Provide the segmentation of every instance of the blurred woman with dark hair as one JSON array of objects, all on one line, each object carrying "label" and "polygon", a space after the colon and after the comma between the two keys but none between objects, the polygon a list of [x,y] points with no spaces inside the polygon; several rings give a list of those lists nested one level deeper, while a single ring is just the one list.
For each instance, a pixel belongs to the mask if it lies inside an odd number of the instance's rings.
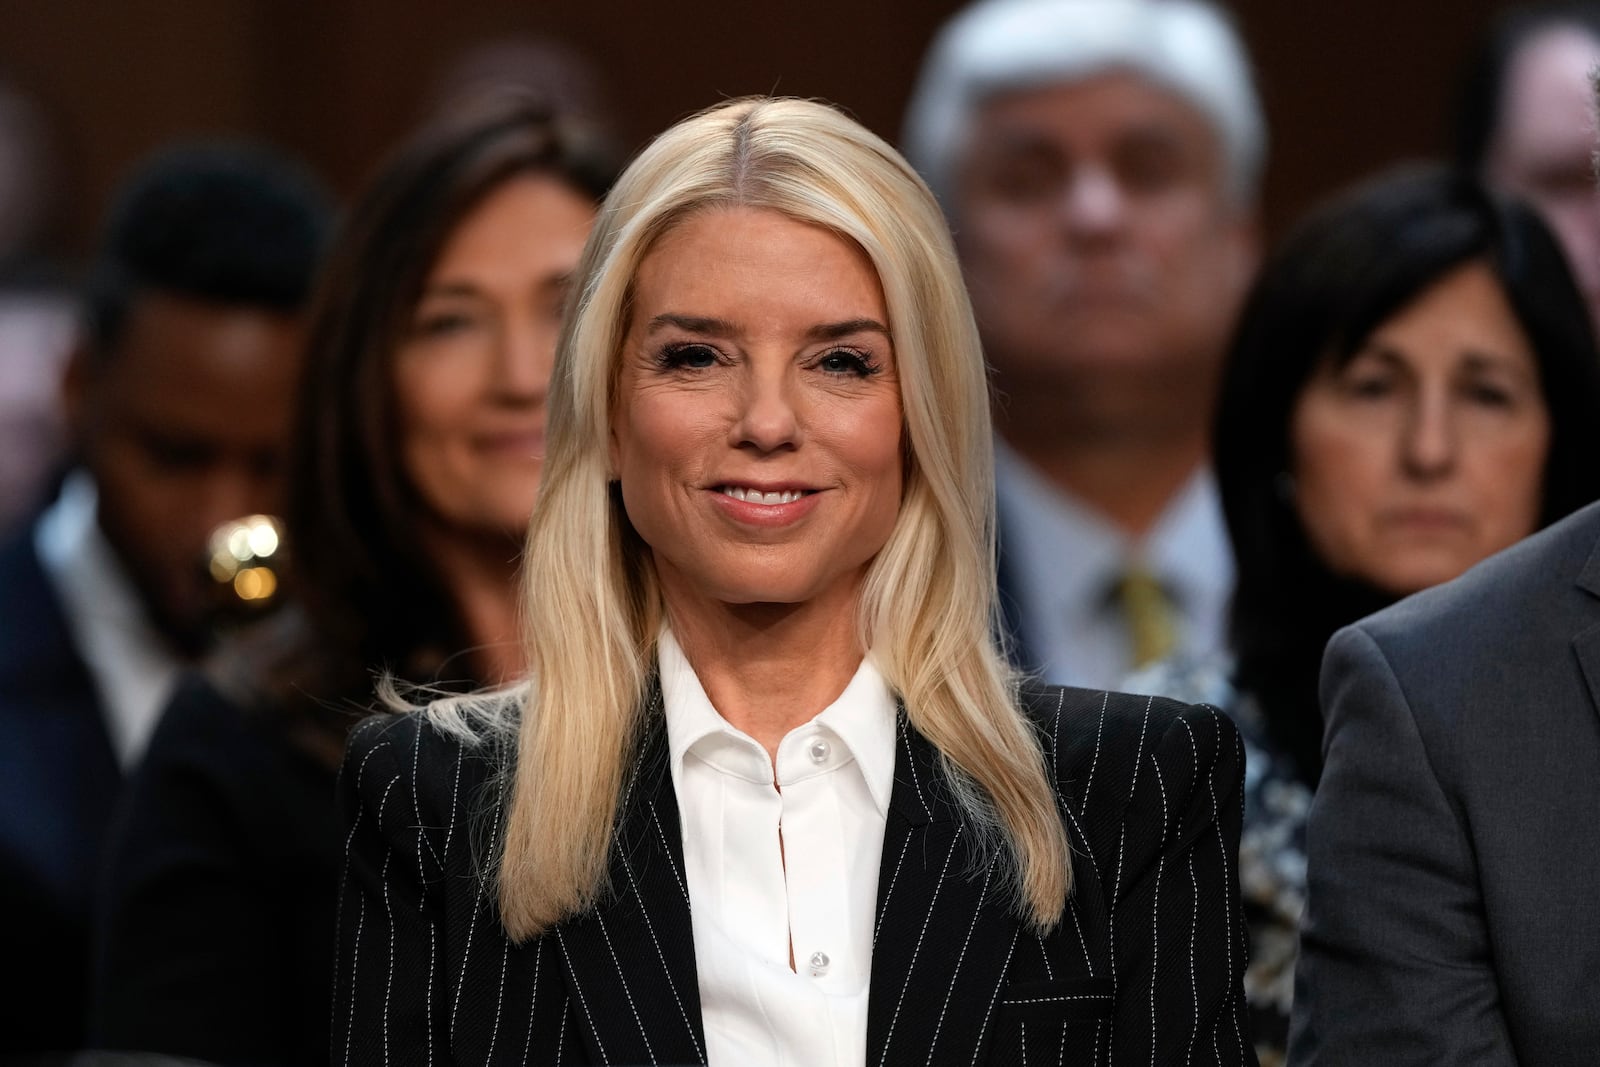
[{"label": "blurred woman with dark hair", "polygon": [[1239,569],[1231,616],[1232,664],[1222,670],[1169,666],[1161,690],[1226,706],[1245,734],[1249,754],[1240,880],[1251,930],[1251,966],[1246,980],[1263,1064],[1281,1062],[1292,988],[1296,927],[1304,900],[1304,824],[1322,762],[1317,687],[1322,650],[1335,630],[1411,593],[1452,577],[1600,495],[1600,366],[1584,305],[1551,234],[1528,208],[1496,198],[1471,179],[1440,168],[1396,171],[1346,193],[1306,219],[1265,264],[1244,309],[1224,375],[1214,441],[1218,483]]},{"label": "blurred woman with dark hair", "polygon": [[111,846],[100,914],[92,1035],[100,1046],[161,1052],[223,1063],[327,1061],[334,890],[341,850],[331,792],[347,729],[371,702],[377,675],[443,687],[498,684],[522,673],[513,573],[541,474],[546,391],[569,279],[614,171],[604,149],[522,103],[501,101],[426,129],[383,168],[353,210],[327,267],[313,326],[292,460],[288,542],[294,555],[293,607],[219,657],[214,671],[188,685],[169,708],[133,784]]}]

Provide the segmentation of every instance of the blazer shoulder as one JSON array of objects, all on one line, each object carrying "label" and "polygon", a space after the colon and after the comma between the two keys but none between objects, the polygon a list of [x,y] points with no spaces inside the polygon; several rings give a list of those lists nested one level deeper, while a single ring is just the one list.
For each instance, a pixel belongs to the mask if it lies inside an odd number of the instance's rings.
[{"label": "blazer shoulder", "polygon": [[1207,749],[1220,752],[1239,748],[1238,731],[1225,712],[1210,704],[1191,704],[1164,697],[1050,685],[1028,682],[1019,688],[1019,704],[1040,733],[1048,757],[1058,765],[1129,750],[1149,749],[1151,742],[1176,733],[1208,737]]},{"label": "blazer shoulder", "polygon": [[1118,839],[1123,820],[1146,808],[1167,806],[1176,812],[1198,805],[1208,810],[1219,801],[1232,804],[1242,788],[1245,753],[1237,728],[1223,711],[1208,704],[1189,704],[1161,697],[1050,686],[1030,686],[1020,693],[1023,707],[1036,726],[1060,801],[1095,850]]},{"label": "blazer shoulder", "polygon": [[452,721],[427,708],[410,711],[378,713],[365,719],[352,730],[340,774],[340,794],[349,802],[383,816],[397,800],[424,823],[437,825],[461,814],[463,800],[476,798],[499,766],[507,746],[487,724],[470,717]]}]

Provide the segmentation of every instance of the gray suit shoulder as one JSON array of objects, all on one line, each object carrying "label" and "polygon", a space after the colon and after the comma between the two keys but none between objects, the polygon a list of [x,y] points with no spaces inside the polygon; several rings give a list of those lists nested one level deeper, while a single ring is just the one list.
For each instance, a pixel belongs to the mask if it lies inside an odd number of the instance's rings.
[{"label": "gray suit shoulder", "polygon": [[[1463,781],[1491,781],[1545,758],[1533,751],[1559,722],[1587,723],[1592,717],[1580,666],[1573,654],[1573,637],[1600,619],[1599,572],[1600,505],[1592,505],[1486,561],[1455,580],[1415,595],[1334,635],[1324,659],[1321,687],[1329,744],[1348,718],[1363,711],[1351,701],[1371,702],[1380,691],[1413,722],[1437,774]],[[1529,731],[1528,708],[1541,707],[1543,729]],[[1511,751],[1529,750],[1526,760],[1510,759]]]}]

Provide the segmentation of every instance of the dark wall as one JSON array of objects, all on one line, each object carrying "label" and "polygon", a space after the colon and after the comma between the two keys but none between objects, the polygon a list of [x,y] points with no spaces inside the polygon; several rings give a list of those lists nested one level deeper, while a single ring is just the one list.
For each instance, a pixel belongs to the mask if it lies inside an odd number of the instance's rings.
[{"label": "dark wall", "polygon": [[[418,116],[436,73],[458,50],[508,31],[537,32],[562,37],[604,65],[624,134],[637,142],[684,114],[725,96],[772,91],[833,99],[892,140],[921,53],[939,22],[960,5],[956,0],[699,0],[695,4],[619,3],[612,0],[280,0],[0,0],[0,67],[42,98],[64,127],[70,168],[63,230],[69,251],[81,250],[110,188],[130,162],[169,137],[238,132],[275,140],[304,155],[341,191],[348,191]],[[1273,133],[1265,200],[1269,233],[1334,187],[1389,161],[1440,151],[1454,73],[1475,34],[1500,5],[1483,0],[1344,0],[1340,3],[1239,0],[1231,5],[1253,51]]]}]

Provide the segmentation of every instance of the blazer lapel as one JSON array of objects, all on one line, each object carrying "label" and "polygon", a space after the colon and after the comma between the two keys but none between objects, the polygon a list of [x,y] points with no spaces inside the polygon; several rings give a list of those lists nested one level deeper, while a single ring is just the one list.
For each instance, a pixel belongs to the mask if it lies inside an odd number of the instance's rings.
[{"label": "blazer lapel", "polygon": [[671,779],[664,717],[658,688],[648,698],[646,737],[631,781],[625,790],[610,858],[610,892],[599,905],[554,930],[588,1048],[595,1062],[651,1064],[705,1063],[706,1058],[678,811]]},{"label": "blazer lapel", "polygon": [[868,1008],[867,1057],[868,1067],[976,1061],[984,1043],[1022,925],[1010,909],[998,864],[976,865],[970,848],[972,833],[950,801],[939,774],[934,747],[912,727],[901,710],[895,776],[878,881],[878,904]]}]

